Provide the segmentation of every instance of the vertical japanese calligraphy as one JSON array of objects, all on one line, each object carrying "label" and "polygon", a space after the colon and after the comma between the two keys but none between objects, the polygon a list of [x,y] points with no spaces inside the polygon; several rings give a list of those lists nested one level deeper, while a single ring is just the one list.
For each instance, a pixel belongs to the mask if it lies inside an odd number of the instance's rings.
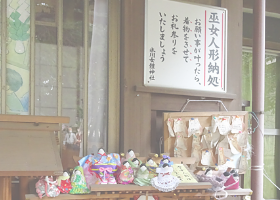
[{"label": "vertical japanese calligraphy", "polygon": [[154,81],[155,79],[155,63],[156,53],[153,47],[149,49],[151,50],[150,51],[149,60],[150,62],[149,67],[150,71],[149,69],[150,76],[149,79],[150,81]]},{"label": "vertical japanese calligraphy", "polygon": [[161,58],[161,62],[164,62],[166,53],[165,52],[165,43],[164,45],[165,37],[165,32],[166,18],[165,20],[166,14],[164,13],[159,12],[160,18],[159,22],[160,26],[160,40],[159,38],[160,42],[161,54],[160,60]]},{"label": "vertical japanese calligraphy", "polygon": [[211,91],[226,92],[226,82],[225,78],[226,68],[226,33],[227,13],[226,9],[222,8],[209,7],[168,0],[146,0],[145,23],[145,30],[144,81],[144,86],[186,89]]},{"label": "vertical japanese calligraphy", "polygon": [[183,28],[184,40],[184,44],[183,57],[186,63],[188,63],[189,53],[189,40],[188,42],[189,37],[188,35],[190,31],[190,26],[189,28],[190,21],[188,17],[185,17],[183,21]]},{"label": "vertical japanese calligraphy", "polygon": [[208,25],[207,29],[205,30],[207,37],[206,43],[205,43],[207,51],[207,63],[205,63],[205,72],[204,70],[205,76],[204,85],[207,85],[213,87],[222,87],[222,77],[219,75],[221,74],[222,60],[221,56],[222,52],[222,44],[224,44],[220,42],[222,37],[221,29],[221,19],[224,17],[216,12],[210,12],[208,16],[205,12],[206,22]]},{"label": "vertical japanese calligraphy", "polygon": [[175,54],[177,53],[176,47],[177,43],[177,39],[179,36],[178,37],[177,32],[179,28],[177,26],[178,19],[178,15],[172,15],[172,17],[171,21],[172,21],[171,25],[172,33],[171,35],[173,47],[172,48],[172,53]]},{"label": "vertical japanese calligraphy", "polygon": [[195,46],[194,51],[195,69],[194,68],[195,75],[194,79],[200,86],[201,84],[200,76],[201,72],[201,44],[201,19],[197,19],[196,17],[195,21],[194,38]]}]

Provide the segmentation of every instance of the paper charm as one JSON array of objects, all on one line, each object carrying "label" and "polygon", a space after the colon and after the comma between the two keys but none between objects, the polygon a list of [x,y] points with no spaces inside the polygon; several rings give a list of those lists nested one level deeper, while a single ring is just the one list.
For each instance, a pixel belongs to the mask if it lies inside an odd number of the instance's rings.
[{"label": "paper charm", "polygon": [[173,129],[172,129],[174,121],[172,118],[168,118],[167,123],[166,121],[169,133],[169,137],[175,137],[175,135]]},{"label": "paper charm", "polygon": [[201,151],[201,146],[198,144],[196,144],[192,146],[191,158],[192,157],[196,158],[195,159],[196,164],[197,163],[200,162],[202,156]]},{"label": "paper charm", "polygon": [[242,154],[240,159],[239,168],[239,173],[245,173],[247,169],[248,162],[247,161],[247,153],[244,149],[242,152]]},{"label": "paper charm", "polygon": [[216,132],[217,128],[218,128],[219,121],[217,116],[212,116],[211,123],[211,132]]},{"label": "paper charm", "polygon": [[229,148],[229,144],[228,139],[227,137],[223,136],[224,137],[218,144],[216,148],[216,154],[218,154],[218,151],[220,147],[225,148],[223,149],[228,149]]},{"label": "paper charm", "polygon": [[193,134],[192,146],[196,145],[200,145],[201,141],[200,140],[200,135],[198,133],[194,133],[196,134]]},{"label": "paper charm", "polygon": [[216,162],[216,160],[214,156],[213,155],[212,150],[202,150],[202,155],[201,164],[203,165],[214,166]]},{"label": "paper charm", "polygon": [[226,135],[230,133],[231,129],[230,121],[230,117],[220,117],[219,119],[218,128],[221,135]]},{"label": "paper charm", "polygon": [[214,148],[217,144],[220,138],[220,135],[218,130],[217,128],[215,133],[212,133],[212,128],[210,127],[205,127],[204,130],[202,137],[202,141],[203,149],[208,148]]},{"label": "paper charm", "polygon": [[184,150],[187,150],[187,147],[185,145],[185,139],[182,133],[176,133],[176,136],[175,147],[180,148]]},{"label": "paper charm", "polygon": [[241,157],[241,153],[237,154],[232,154],[231,151],[232,150],[226,149],[224,151],[226,157],[229,157],[229,162],[228,160],[226,164],[229,168],[233,168],[235,169],[239,168],[240,159]]},{"label": "paper charm", "polygon": [[237,134],[230,134],[226,137],[228,137],[228,141],[230,146],[231,152],[234,154],[238,154],[242,152],[242,150],[237,141]]},{"label": "paper charm", "polygon": [[210,129],[209,131],[209,127],[205,127],[203,133],[201,140],[203,150],[204,149],[210,149],[211,147],[212,137],[212,133]]},{"label": "paper charm", "polygon": [[199,122],[198,118],[191,118],[189,121],[188,136],[189,137],[194,134],[197,133],[200,135],[202,134],[202,128]]},{"label": "paper charm", "polygon": [[241,133],[243,130],[243,118],[242,118],[238,116],[233,116],[232,119],[232,123],[231,128],[232,128],[231,132],[234,133]]},{"label": "paper charm", "polygon": [[176,136],[176,133],[182,133],[184,137],[187,137],[188,136],[187,131],[186,120],[185,120],[181,118],[175,118],[174,121],[174,131]]},{"label": "paper charm", "polygon": [[225,162],[231,161],[230,156],[226,156],[225,154],[226,154],[231,150],[227,149],[223,148],[224,147],[219,147],[218,150],[218,165],[223,165],[227,163]]},{"label": "paper charm", "polygon": [[179,148],[175,147],[174,150],[174,157],[183,157],[183,151],[185,151]]},{"label": "paper charm", "polygon": [[246,147],[247,146],[248,136],[248,131],[244,131],[241,133],[237,134],[237,141],[239,146],[242,147]]}]

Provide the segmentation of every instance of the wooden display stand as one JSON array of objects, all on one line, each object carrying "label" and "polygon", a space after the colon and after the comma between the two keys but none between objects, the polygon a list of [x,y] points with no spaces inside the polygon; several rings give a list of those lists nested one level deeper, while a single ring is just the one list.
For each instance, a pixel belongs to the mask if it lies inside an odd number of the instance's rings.
[{"label": "wooden display stand", "polygon": [[[144,195],[148,198],[148,196],[156,196],[162,199],[172,199],[185,198],[185,196],[179,197],[179,196],[183,191],[185,194],[189,194],[189,196],[198,196],[198,194],[206,194],[206,190],[213,186],[209,183],[206,182],[202,183],[182,183],[177,187],[175,191],[171,192],[161,192],[151,186],[140,186],[131,184],[127,185],[118,184],[112,185],[92,185],[91,188],[92,193],[84,195],[78,195],[62,194],[54,199],[82,199],[86,200],[91,199],[124,199],[128,200],[131,198],[138,199],[139,196]],[[193,158],[176,158],[172,157],[170,160],[178,164],[193,164],[196,160]],[[39,196],[30,194],[26,196],[26,200],[39,200]],[[153,156],[156,154],[151,154],[151,156],[156,163],[159,163],[162,158],[157,156]],[[145,163],[148,158],[147,157],[138,157],[138,159]],[[73,158],[77,164],[81,158],[74,156]],[[51,199],[46,197],[45,197],[42,199]],[[209,199],[206,196],[205,199]]]},{"label": "wooden display stand", "polygon": [[[92,193],[91,194],[79,195],[61,194],[54,199],[59,200],[70,200],[74,199],[79,200],[106,199],[114,200],[119,199],[128,200],[132,198],[137,200],[139,196],[145,196],[147,200],[149,196],[153,196],[162,200],[180,199],[181,200],[189,199],[196,200],[207,200],[214,199],[214,193],[205,191],[213,186],[209,183],[205,182],[201,182],[199,183],[183,183],[178,186],[175,191],[169,192],[161,192],[157,190],[151,186],[143,186],[143,187],[131,184],[129,185],[123,185],[119,184],[115,185],[92,185],[91,189]],[[193,164],[196,159],[188,157],[182,158],[177,158],[171,157],[170,160],[177,164]],[[241,190],[227,191],[229,195],[237,195],[241,197],[247,195],[251,195],[252,191],[248,189],[239,189]],[[34,194],[25,194],[26,200],[40,200],[38,196]],[[150,155],[156,163],[159,163],[162,158],[161,158],[154,154],[150,154]],[[75,156],[72,157],[78,166],[78,161],[82,158]],[[145,162],[148,157],[138,157],[141,161]],[[218,192],[217,195],[224,195],[224,192]],[[43,199],[52,199],[54,198],[43,197]],[[231,200],[230,196],[228,199]]]},{"label": "wooden display stand", "polygon": [[56,140],[54,132],[62,130],[60,123],[69,123],[69,117],[31,116],[9,115],[0,115],[0,161],[0,200],[11,200],[11,177],[18,176],[20,179],[20,186],[21,200],[25,199],[25,194],[28,193],[28,177],[32,176],[45,176],[62,175],[63,170]]}]

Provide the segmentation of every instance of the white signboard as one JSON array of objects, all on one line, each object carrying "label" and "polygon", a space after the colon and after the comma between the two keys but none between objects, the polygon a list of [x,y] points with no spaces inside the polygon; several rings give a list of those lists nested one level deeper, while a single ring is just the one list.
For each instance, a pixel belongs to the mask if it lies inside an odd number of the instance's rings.
[{"label": "white signboard", "polygon": [[145,32],[144,81],[145,86],[185,89],[215,91],[226,92],[226,47],[227,15],[227,10],[223,8],[211,7],[185,3],[169,0],[146,0]]}]

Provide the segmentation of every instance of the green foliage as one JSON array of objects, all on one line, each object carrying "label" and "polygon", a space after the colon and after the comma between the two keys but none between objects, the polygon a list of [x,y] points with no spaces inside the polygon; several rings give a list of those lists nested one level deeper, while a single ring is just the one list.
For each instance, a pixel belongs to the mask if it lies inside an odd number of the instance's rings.
[{"label": "green foliage", "polygon": [[[272,55],[266,55],[265,60],[265,100],[264,98],[265,104],[265,128],[275,128],[275,113],[276,93],[276,84],[277,80],[276,73],[276,57]],[[252,64],[252,53],[250,52],[243,52],[242,56],[243,60],[242,59],[243,64],[242,69],[242,96],[243,100],[245,100],[250,101],[251,105],[251,106],[245,109],[248,111],[252,111],[252,102],[254,101],[252,98],[252,69],[253,71]]]},{"label": "green foliage", "polygon": [[16,40],[25,41],[29,39],[30,35],[28,32],[30,27],[29,20],[30,22],[30,18],[29,16],[23,24],[19,19],[19,17],[22,15],[16,11],[12,13],[9,20],[8,19],[9,25],[9,35],[11,39]]}]

